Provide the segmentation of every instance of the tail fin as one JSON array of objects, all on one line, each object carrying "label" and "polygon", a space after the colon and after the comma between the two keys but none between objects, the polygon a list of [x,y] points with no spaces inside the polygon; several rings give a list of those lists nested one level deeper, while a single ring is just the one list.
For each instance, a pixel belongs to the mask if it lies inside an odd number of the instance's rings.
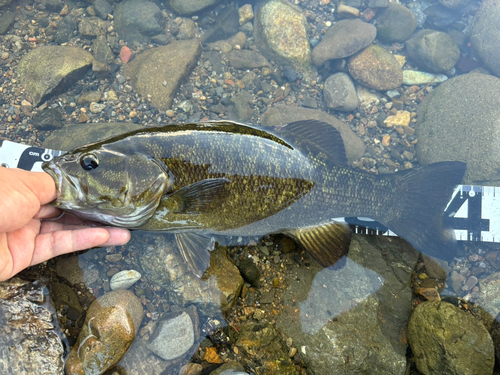
[{"label": "tail fin", "polygon": [[447,204],[451,198],[455,186],[460,184],[465,173],[466,163],[455,162],[440,162],[416,168],[395,173],[393,177],[396,184],[401,184],[407,192],[403,202],[400,202],[400,208],[398,217],[388,221],[381,221],[397,234],[405,239],[418,250],[426,254],[442,259],[452,259],[456,253],[456,244],[453,230],[445,225],[443,214]]}]

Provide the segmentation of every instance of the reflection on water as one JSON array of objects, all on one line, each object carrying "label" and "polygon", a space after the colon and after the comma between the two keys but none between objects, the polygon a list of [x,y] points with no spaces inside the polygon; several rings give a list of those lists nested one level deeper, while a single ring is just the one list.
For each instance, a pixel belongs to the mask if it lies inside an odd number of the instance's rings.
[{"label": "reflection on water", "polygon": [[[498,186],[498,122],[500,93],[497,22],[500,11],[499,1],[457,0],[388,2],[381,0],[339,2],[335,0],[179,1],[151,2],[147,1],[39,2],[2,1],[0,25],[1,112],[0,135],[2,139],[65,150],[139,127],[225,119],[272,127],[299,120],[315,119],[331,124],[341,131],[352,167],[380,175],[440,161],[466,161],[465,184]],[[494,242],[461,242],[455,258],[446,262],[422,256],[401,239],[354,235],[348,256],[331,268],[321,268],[298,244],[283,236],[219,238],[206,275],[200,279],[192,273],[169,235],[135,232],[132,241],[124,247],[97,249],[53,260],[22,273],[22,278],[0,286],[0,317],[3,329],[0,339],[0,373],[62,374],[64,359],[69,357],[68,373],[98,373],[119,362],[117,372],[131,374],[492,374],[499,348],[497,315],[500,311],[500,250]],[[457,206],[459,230],[479,238],[495,230],[497,214],[495,200],[487,207]],[[85,371],[71,365],[74,359],[88,363]],[[112,289],[129,284],[128,291]],[[391,204],[403,199],[394,195]]]}]

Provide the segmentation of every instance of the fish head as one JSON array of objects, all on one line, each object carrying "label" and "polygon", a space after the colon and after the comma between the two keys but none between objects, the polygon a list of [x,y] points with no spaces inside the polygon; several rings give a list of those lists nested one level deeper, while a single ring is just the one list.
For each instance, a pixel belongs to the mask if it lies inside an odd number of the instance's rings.
[{"label": "fish head", "polygon": [[43,164],[42,169],[53,177],[57,190],[57,198],[52,204],[57,207],[70,212],[80,217],[90,220],[112,225],[130,228],[137,227],[146,222],[154,213],[164,192],[173,184],[173,179],[169,174],[163,164],[146,155],[139,153],[122,152],[108,148],[104,145],[98,148],[84,147],[65,154]]}]

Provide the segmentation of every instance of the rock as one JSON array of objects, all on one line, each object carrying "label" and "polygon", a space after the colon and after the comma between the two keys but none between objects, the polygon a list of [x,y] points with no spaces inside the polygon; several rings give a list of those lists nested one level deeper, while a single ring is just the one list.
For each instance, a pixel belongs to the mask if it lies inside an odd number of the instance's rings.
[{"label": "rock", "polygon": [[380,10],[376,17],[377,23],[377,38],[387,43],[402,42],[406,41],[416,29],[416,20],[414,15],[409,9],[402,5],[394,3],[390,3],[388,7]]},{"label": "rock", "polygon": [[235,121],[244,123],[250,120],[254,113],[254,110],[249,106],[252,101],[252,95],[246,91],[240,91],[232,98],[232,102],[229,108],[229,118]]},{"label": "rock", "polygon": [[[201,53],[201,46],[197,40],[187,40],[174,42],[168,45],[155,48],[146,51],[137,56],[133,61],[128,63],[123,70],[125,75],[130,79],[132,86],[137,93],[144,96],[151,95],[151,102],[152,106],[159,110],[163,111],[169,109],[174,96],[183,78],[189,74],[194,67]],[[167,85],[162,84],[167,81]]]},{"label": "rock", "polygon": [[187,353],[194,344],[195,340],[194,326],[190,316],[185,312],[179,313],[167,313],[158,323],[153,334],[150,339],[147,345],[148,349],[160,357],[165,360],[172,360],[182,356]]},{"label": "rock", "polygon": [[63,125],[61,120],[62,116],[61,111],[57,108],[50,108],[44,110],[38,114],[33,118],[33,126],[40,130],[52,130],[61,128]]},{"label": "rock", "polygon": [[11,3],[13,1],[11,0],[0,0],[0,7],[6,6],[7,5]]},{"label": "rock", "polygon": [[500,108],[497,104],[500,100],[500,79],[493,76],[476,73],[469,73],[448,80],[437,87],[421,103],[417,112],[416,134],[419,141],[416,147],[417,157],[422,165],[440,161],[459,160],[466,162],[468,166],[462,184],[485,185],[489,184],[496,185],[500,180],[498,165],[500,154],[496,138],[491,136],[500,130],[500,125],[496,119],[500,114]]},{"label": "rock", "polygon": [[348,160],[353,161],[361,157],[364,153],[365,148],[363,142],[352,131],[347,125],[333,116],[321,111],[293,106],[277,105],[276,107],[268,109],[262,116],[261,122],[263,126],[277,126],[289,123],[294,121],[307,120],[311,119],[329,123],[341,133],[344,143]]},{"label": "rock", "polygon": [[498,26],[498,22],[500,18],[500,0],[492,0],[490,1],[482,2],[479,10],[476,14],[471,24],[471,30],[470,39],[475,50],[479,55],[481,59],[485,64],[495,75],[500,76],[500,59],[498,59],[497,53],[500,47],[500,30]]},{"label": "rock", "polygon": [[127,0],[117,4],[114,13],[114,24],[116,31],[121,39],[125,40],[130,46],[135,42],[142,44],[148,44],[150,40],[151,36],[164,32],[165,22],[160,10],[157,5],[152,2],[144,0]]},{"label": "rock", "polygon": [[210,254],[210,265],[205,272],[202,279],[207,280],[212,279],[216,280],[218,287],[222,293],[221,304],[220,308],[224,314],[226,312],[234,306],[237,301],[243,285],[243,280],[237,268],[227,255],[227,248],[218,247]]},{"label": "rock", "polygon": [[215,18],[213,26],[206,30],[201,41],[205,44],[212,43],[220,40],[224,40],[229,38],[235,35],[239,31],[238,14],[237,10],[232,6],[227,6],[221,10]]},{"label": "rock", "polygon": [[67,15],[58,25],[56,33],[54,37],[54,42],[58,44],[62,44],[68,42],[70,38],[74,35],[78,27],[75,17],[71,15]]},{"label": "rock", "polygon": [[233,50],[227,54],[227,56],[229,63],[233,68],[242,70],[258,68],[267,67],[271,66],[267,59],[259,53],[255,51],[247,50]]},{"label": "rock", "polygon": [[101,112],[106,108],[106,104],[99,103],[93,102],[91,103],[90,104],[90,112],[96,114]]},{"label": "rock", "polygon": [[102,93],[100,91],[96,90],[97,91],[89,91],[81,95],[77,102],[80,104],[89,104],[93,102],[98,102],[100,101],[102,97]]},{"label": "rock", "polygon": [[[277,327],[287,336],[293,339],[293,345],[298,348],[309,372],[315,374],[381,374],[404,375],[406,370],[406,352],[407,346],[400,336],[405,329],[406,323],[411,311],[412,292],[410,288],[411,277],[418,260],[419,253],[401,239],[389,239],[378,236],[361,236],[354,234],[347,259],[341,267],[323,268],[316,264],[295,269],[287,278],[285,282],[288,287],[282,294],[284,310],[277,319]],[[349,355],[349,372],[345,371],[346,359]],[[299,302],[293,305],[293,300]]]},{"label": "rock", "polygon": [[408,327],[408,336],[418,370],[424,375],[439,374],[462,374],[466,375],[481,374],[493,374],[494,358],[494,350],[492,340],[484,326],[475,318],[447,302],[425,302],[418,305],[414,310],[411,316]]},{"label": "rock", "polygon": [[221,0],[169,0],[168,2],[171,8],[177,13],[181,15],[187,15],[195,13],[200,11],[211,6],[218,4]]},{"label": "rock", "polygon": [[108,15],[113,13],[113,10],[110,4],[105,0],[95,0],[93,3],[94,8],[97,16],[104,20],[108,19]]},{"label": "rock", "polygon": [[254,36],[255,42],[258,48],[267,58],[275,60],[276,63],[284,65],[290,64],[297,68],[308,68],[311,61],[311,54],[308,34],[307,33],[307,21],[302,11],[285,0],[272,0],[267,2],[259,8],[254,23]]},{"label": "rock", "polygon": [[403,84],[411,86],[416,85],[436,85],[445,81],[449,78],[446,75],[440,74],[434,74],[420,71],[408,70],[403,70]]},{"label": "rock", "polygon": [[336,73],[327,78],[324,83],[323,93],[327,107],[340,111],[352,111],[356,109],[359,103],[354,84],[348,75],[344,73]]},{"label": "rock", "polygon": [[377,90],[389,90],[397,88],[401,86],[403,79],[403,73],[400,65],[390,52],[378,45],[371,45],[355,55],[349,58],[348,67],[350,74],[355,80],[368,87]]},{"label": "rock", "polygon": [[63,6],[62,1],[60,0],[43,0],[41,3],[46,7],[47,11],[51,12],[58,13],[62,10]]},{"label": "rock", "polygon": [[143,316],[143,310],[141,302],[133,293],[127,290],[118,290],[103,295],[91,304],[87,313],[85,321],[76,343],[71,350],[65,365],[68,375],[77,374],[101,374],[118,363],[131,345],[140,326]]},{"label": "rock", "polygon": [[102,19],[95,17],[89,17],[87,18],[82,18],[78,26],[79,32],[81,35],[94,37],[100,35],[105,36],[109,25],[108,22],[102,20]]},{"label": "rock", "polygon": [[[65,284],[54,282],[50,282],[50,296],[54,302],[54,306],[57,310],[63,305],[68,306],[68,311],[67,315],[73,315],[78,317],[83,313],[83,309],[77,296],[75,292],[72,288]],[[78,319],[72,319],[76,321]]]},{"label": "rock", "polygon": [[358,20],[342,20],[337,22],[328,29],[320,43],[312,50],[312,59],[315,65],[319,66],[323,65],[326,61],[333,59],[339,59],[348,57],[368,46],[373,42],[376,36],[376,28],[371,24]]},{"label": "rock", "polygon": [[461,16],[460,12],[449,9],[440,4],[429,6],[424,10],[425,20],[425,28],[437,29],[445,31],[456,21],[460,20]]},{"label": "rock", "polygon": [[[58,150],[67,151],[83,145],[105,139],[117,135],[142,128],[140,125],[129,123],[90,123],[88,124],[77,124],[67,125],[57,131],[54,132],[44,140],[43,147]],[[61,264],[61,272],[65,272],[66,263]],[[78,267],[78,259],[76,259],[76,265],[71,267],[71,269]],[[66,259],[60,257],[58,260],[58,264],[61,259]]]},{"label": "rock", "polygon": [[194,38],[196,29],[195,22],[191,19],[184,19],[179,28],[179,31],[176,37],[179,40],[183,40],[190,39]]},{"label": "rock", "polygon": [[61,339],[63,333],[57,324],[58,320],[53,307],[49,303],[47,296],[47,288],[44,282],[40,280],[32,283],[16,278],[0,283],[0,374],[63,374],[64,360],[64,348]]},{"label": "rock", "polygon": [[138,272],[134,270],[123,270],[113,275],[110,281],[110,286],[111,290],[127,289],[136,283],[140,279],[142,275]]},{"label": "rock", "polygon": [[[57,257],[56,270],[57,275],[67,281],[70,285],[74,285],[84,283],[84,277],[83,272],[79,266],[78,256],[74,254],[71,254],[64,256]],[[45,147],[59,150],[59,148],[55,147],[51,147],[43,146]],[[68,150],[68,149],[61,148],[60,150]]]},{"label": "rock", "polygon": [[4,35],[10,28],[14,22],[15,14],[15,13],[6,10],[0,18],[0,35]]},{"label": "rock", "polygon": [[409,58],[422,68],[434,73],[441,73],[452,69],[455,65],[460,57],[460,50],[457,44],[450,35],[443,32],[432,30],[422,30],[405,43]]},{"label": "rock", "polygon": [[340,18],[354,18],[359,17],[360,13],[359,9],[357,9],[357,8],[340,3],[338,7],[337,8],[337,12]]},{"label": "rock", "polygon": [[27,94],[31,96],[33,100],[33,105],[36,106],[50,97],[61,93],[65,91],[85,74],[92,64],[93,57],[90,53],[79,48],[66,46],[44,46],[33,49],[25,55],[19,64],[17,69],[22,83],[26,90]]},{"label": "rock", "polygon": [[261,276],[259,268],[257,267],[252,258],[245,258],[239,262],[238,268],[245,280],[249,282],[253,287],[259,287],[260,283],[260,276]]},{"label": "rock", "polygon": [[254,14],[253,9],[251,4],[246,4],[244,5],[238,9],[239,20],[239,24],[242,25],[246,24],[248,22],[254,18]]},{"label": "rock", "polygon": [[114,55],[109,45],[105,36],[100,34],[95,40],[93,44],[93,54],[96,60],[102,63],[107,64],[112,64],[114,61]]},{"label": "rock", "polygon": [[384,120],[384,124],[388,127],[403,126],[408,126],[410,122],[411,118],[411,113],[407,111],[403,111],[399,110],[401,111],[397,111],[396,115],[390,116],[389,116]]},{"label": "rock", "polygon": [[[300,375],[293,363],[288,357],[288,350],[285,343],[281,338],[279,334],[272,324],[264,322],[255,323],[254,321],[250,321],[238,326],[240,332],[236,337],[235,346],[241,351],[248,354],[252,360],[250,367],[255,369],[255,374],[278,375]],[[220,375],[226,375],[226,374],[219,372]],[[233,370],[224,370],[228,372]]]}]

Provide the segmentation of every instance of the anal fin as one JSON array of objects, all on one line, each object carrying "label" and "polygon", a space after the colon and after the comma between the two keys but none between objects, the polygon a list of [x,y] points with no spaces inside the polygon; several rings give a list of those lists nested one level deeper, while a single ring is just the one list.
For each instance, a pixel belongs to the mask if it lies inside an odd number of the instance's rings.
[{"label": "anal fin", "polygon": [[215,248],[215,241],[214,237],[207,235],[195,233],[176,233],[175,236],[177,244],[183,257],[195,275],[200,278],[208,267],[210,263],[210,252]]},{"label": "anal fin", "polygon": [[284,232],[301,244],[316,261],[324,267],[330,267],[348,253],[352,233],[347,224],[338,222],[330,222],[317,226],[299,228]]}]

